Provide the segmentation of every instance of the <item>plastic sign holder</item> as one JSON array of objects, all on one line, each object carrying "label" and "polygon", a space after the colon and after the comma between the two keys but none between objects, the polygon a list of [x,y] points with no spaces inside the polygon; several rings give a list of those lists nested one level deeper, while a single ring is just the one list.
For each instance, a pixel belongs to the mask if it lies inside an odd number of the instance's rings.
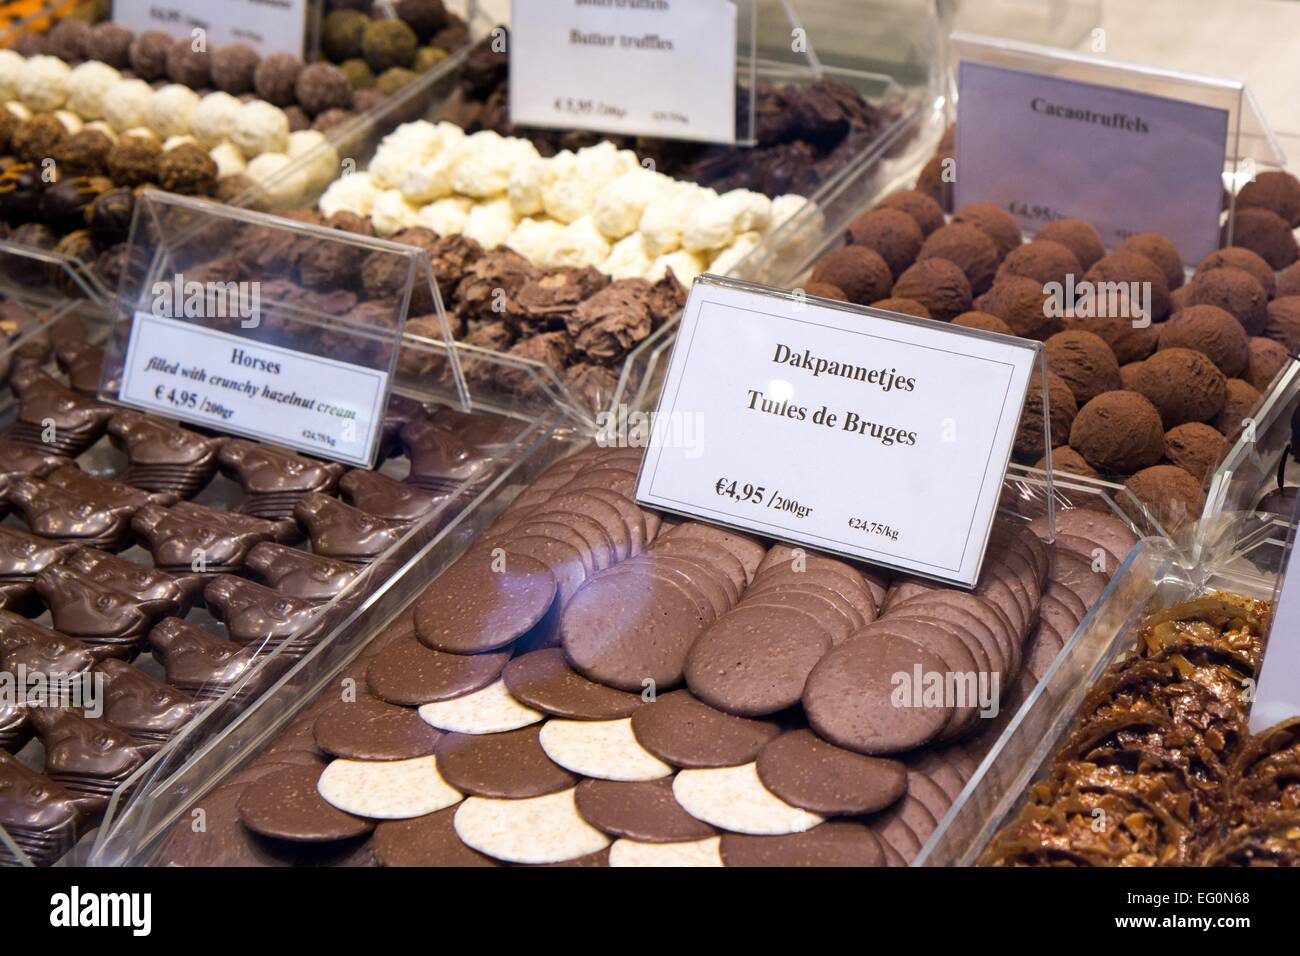
[{"label": "plastic sign holder", "polygon": [[1300,502],[1286,527],[1285,542],[1264,657],[1259,673],[1249,720],[1250,732],[1257,734],[1283,721],[1300,716],[1300,681],[1295,677],[1300,669],[1300,560],[1296,559],[1297,530],[1300,526]]},{"label": "plastic sign holder", "polygon": [[1055,218],[1080,217],[1096,224],[1109,248],[1130,234],[1154,230],[1170,237],[1191,265],[1220,245],[1221,230],[1226,244],[1231,244],[1236,190],[1230,187],[1226,222],[1221,224],[1223,186],[1247,182],[1259,166],[1285,166],[1285,155],[1245,83],[1123,63],[1053,48],[956,32],[949,38],[950,96],[957,105],[955,165],[953,179],[955,207],[988,201],[1007,207],[1030,233]]},{"label": "plastic sign holder", "polygon": [[447,403],[466,411],[470,404],[450,328],[426,251],[416,248],[149,189],[136,203],[127,259],[114,305],[99,391],[99,399],[364,467],[374,465],[381,437],[383,416],[399,359],[407,316],[423,316],[422,330],[435,329],[444,347],[428,356],[422,369],[430,391]]},{"label": "plastic sign holder", "polygon": [[113,21],[138,32],[160,31],[179,36],[190,36],[194,30],[203,30],[210,48],[219,45],[240,42],[250,44],[263,56],[281,52],[301,56],[315,48],[321,16],[322,0],[278,0],[274,3],[256,0],[113,0]]},{"label": "plastic sign holder", "polygon": [[1049,527],[1054,534],[1045,350],[1041,343],[706,275],[693,284],[656,413],[637,489],[638,503],[964,587],[977,583],[1029,389],[1041,390],[1043,455],[1048,457],[1046,504]]}]

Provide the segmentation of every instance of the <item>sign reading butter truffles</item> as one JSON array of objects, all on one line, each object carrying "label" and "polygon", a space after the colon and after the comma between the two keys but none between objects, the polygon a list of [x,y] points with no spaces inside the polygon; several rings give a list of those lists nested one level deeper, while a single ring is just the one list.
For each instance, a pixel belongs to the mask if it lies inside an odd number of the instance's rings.
[{"label": "sign reading butter truffles", "polygon": [[247,43],[264,56],[276,53],[286,53],[303,56],[308,0],[152,0],[113,0],[113,18],[115,22],[136,32],[158,31],[179,36],[192,36],[194,30],[202,29],[209,52],[224,44]]},{"label": "sign reading butter truffles", "polygon": [[1222,183],[1229,117],[1226,110],[1174,99],[963,60],[959,68],[959,103],[954,174],[955,208],[978,202],[994,202],[1009,210],[1030,234],[1058,218],[1077,217],[1096,225],[1108,249],[1137,233],[1156,232],[1172,238],[1187,262],[1196,263],[1219,246]]},{"label": "sign reading butter truffles", "polygon": [[187,322],[138,311],[135,315],[126,351],[119,400],[125,404],[173,418],[301,450],[315,456],[369,467],[387,396],[387,373],[348,363],[262,343]]},{"label": "sign reading butter truffles", "polygon": [[977,580],[1038,348],[1018,340],[987,338],[814,304],[796,297],[710,280],[696,281],[687,303],[638,484],[637,500],[647,505],[968,586]]},{"label": "sign reading butter truffles", "polygon": [[733,144],[736,139],[735,97],[737,50],[737,7],[728,0],[513,0],[509,43],[511,121],[517,125],[574,129]]}]

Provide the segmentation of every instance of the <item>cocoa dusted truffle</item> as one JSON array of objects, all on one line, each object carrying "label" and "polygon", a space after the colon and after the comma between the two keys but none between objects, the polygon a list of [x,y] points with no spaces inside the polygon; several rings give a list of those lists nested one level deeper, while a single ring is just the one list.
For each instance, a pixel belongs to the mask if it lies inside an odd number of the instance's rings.
[{"label": "cocoa dusted truffle", "polygon": [[1259,208],[1268,210],[1282,217],[1291,228],[1300,227],[1300,181],[1290,172],[1278,170],[1269,170],[1257,174],[1254,180],[1246,184],[1238,194],[1236,204],[1239,216],[1242,210]]},{"label": "cocoa dusted truffle", "polygon": [[1144,362],[1137,376],[1138,389],[1159,411],[1166,430],[1189,421],[1211,421],[1223,409],[1226,396],[1226,377],[1204,353],[1184,348],[1169,348],[1158,351]]},{"label": "cocoa dusted truffle", "polygon": [[871,303],[872,307],[881,310],[928,319],[934,318],[927,308],[921,303],[914,300],[905,298],[891,297]]},{"label": "cocoa dusted truffle", "polygon": [[211,58],[207,49],[196,49],[193,39],[186,37],[175,40],[168,51],[167,62],[167,75],[174,82],[197,90],[209,86],[211,82]]},{"label": "cocoa dusted truffle", "polygon": [[[1136,285],[1144,291],[1149,288],[1151,321],[1159,321],[1169,314],[1171,304],[1168,285],[1163,271],[1153,262],[1144,256],[1131,252],[1114,252],[1099,259],[1085,272],[1084,281],[1097,291],[1097,301],[1102,299],[1101,291],[1109,284],[1118,283],[1124,288],[1131,289]],[[1140,303],[1130,302],[1125,317],[1130,317]]]},{"label": "cocoa dusted truffle", "polygon": [[924,239],[921,229],[912,217],[898,209],[880,208],[858,215],[848,226],[848,242],[871,249],[882,257],[889,266],[895,278],[914,262],[921,250]]},{"label": "cocoa dusted truffle", "polygon": [[1267,390],[1279,371],[1290,362],[1291,357],[1287,348],[1278,342],[1264,337],[1254,337],[1249,340],[1249,358],[1245,378],[1251,385],[1262,392]]},{"label": "cocoa dusted truffle", "polygon": [[185,143],[166,152],[158,162],[158,183],[166,190],[184,195],[209,196],[215,191],[218,178],[218,168],[208,151],[192,143]]},{"label": "cocoa dusted truffle", "polygon": [[1240,324],[1232,315],[1217,307],[1209,305],[1195,305],[1178,312],[1159,328],[1159,348],[1186,348],[1204,352],[1228,378],[1240,376],[1246,368],[1249,360],[1248,336]]},{"label": "cocoa dusted truffle", "polygon": [[106,158],[113,145],[113,141],[101,129],[85,128],[66,137],[56,148],[52,155],[62,175],[73,176],[98,176],[106,173]]},{"label": "cocoa dusted truffle", "polygon": [[38,114],[19,124],[12,137],[12,145],[14,153],[21,161],[39,164],[44,160],[53,156],[58,148],[67,138],[69,134],[63,124],[53,114]]},{"label": "cocoa dusted truffle", "polygon": [[[1066,444],[1052,449],[1051,462],[1053,473],[1057,472],[1091,478],[1100,478],[1098,472],[1074,449]],[[1039,470],[1046,470],[1046,455],[1035,461],[1034,467]]]},{"label": "cocoa dusted truffle", "polygon": [[1138,378],[1141,368],[1144,363],[1140,360],[1120,366],[1120,375],[1123,389],[1133,391],[1138,391]]},{"label": "cocoa dusted truffle", "polygon": [[88,57],[91,45],[92,31],[89,24],[73,16],[68,16],[56,23],[47,35],[47,48],[49,53],[75,65]]},{"label": "cocoa dusted truffle", "polygon": [[[1300,261],[1300,251],[1290,224],[1275,212],[1260,207],[1238,211],[1233,222],[1232,235],[1235,245],[1256,252],[1273,270],[1280,270]],[[1225,226],[1224,237],[1226,242],[1227,230]]]},{"label": "cocoa dusted truffle", "polygon": [[110,21],[106,21],[93,27],[88,52],[90,59],[99,60],[119,70],[129,67],[130,50],[134,36],[132,31]]},{"label": "cocoa dusted truffle", "polygon": [[1000,259],[1022,244],[1022,233],[1019,223],[1008,211],[994,203],[985,202],[968,205],[953,215],[953,223],[973,225],[991,239],[997,248]]},{"label": "cocoa dusted truffle", "polygon": [[1116,316],[1088,317],[1080,316],[1071,312],[1063,317],[1062,322],[1066,330],[1081,329],[1095,334],[1109,345],[1118,362],[1122,365],[1138,361],[1147,357],[1158,347],[1160,325],[1135,325],[1132,318]]},{"label": "cocoa dusted truffle", "polygon": [[1190,285],[1190,303],[1194,305],[1214,305],[1232,314],[1251,336],[1262,334],[1268,323],[1267,294],[1258,281],[1243,269],[1228,266],[1197,273]]},{"label": "cocoa dusted truffle", "polygon": [[297,79],[296,94],[300,106],[312,117],[329,109],[346,109],[352,104],[352,88],[347,78],[339,68],[329,63],[320,62],[311,65],[302,70]]},{"label": "cocoa dusted truffle", "polygon": [[963,327],[1009,335],[1015,334],[1011,327],[1004,321],[995,315],[986,312],[973,310],[962,313],[952,320],[953,324]]},{"label": "cocoa dusted truffle", "polygon": [[971,286],[973,294],[981,294],[991,286],[998,267],[999,257],[997,245],[976,226],[970,224],[954,223],[938,229],[925,239],[917,258],[920,262],[933,258],[944,259],[960,267],[965,274]]},{"label": "cocoa dusted truffle", "polygon": [[1119,366],[1111,348],[1097,335],[1081,330],[1072,330],[1058,333],[1048,338],[1045,343],[1049,367],[1071,390],[1078,404],[1084,404],[1101,393],[1121,389]]},{"label": "cocoa dusted truffle", "polygon": [[957,315],[970,310],[972,303],[970,284],[961,268],[946,260],[937,258],[918,262],[904,271],[895,283],[891,295],[896,298],[906,298],[919,302],[927,308],[935,319],[948,322]]},{"label": "cocoa dusted truffle", "polygon": [[255,73],[260,62],[260,56],[252,46],[244,43],[222,45],[213,52],[210,67],[213,84],[217,89],[232,95],[238,96],[252,91],[254,86]]},{"label": "cocoa dusted truffle", "polygon": [[1246,426],[1246,422],[1254,416],[1262,397],[1261,393],[1248,382],[1241,379],[1229,379],[1226,384],[1226,399],[1222,410],[1213,422],[1214,426],[1230,440],[1234,440]]},{"label": "cocoa dusted truffle", "polygon": [[360,56],[362,51],[362,37],[371,20],[366,14],[358,10],[336,9],[328,14],[323,21],[321,31],[321,42],[323,51],[329,60],[338,63]]},{"label": "cocoa dusted truffle", "polygon": [[1168,462],[1182,468],[1203,484],[1208,481],[1227,449],[1227,445],[1223,435],[1211,425],[1198,422],[1188,422],[1169,430],[1165,436],[1166,450],[1165,456]]},{"label": "cocoa dusted truffle", "polygon": [[394,67],[410,68],[415,60],[419,44],[418,38],[410,26],[398,19],[371,20],[364,31],[362,41],[362,54],[372,69],[378,74]]},{"label": "cocoa dusted truffle", "polygon": [[1198,480],[1182,468],[1172,465],[1156,465],[1139,471],[1125,482],[1126,488],[1169,535],[1176,535],[1200,518],[1205,504],[1205,495]]},{"label": "cocoa dusted truffle", "polygon": [[1070,432],[1070,445],[1093,467],[1105,474],[1130,474],[1156,463],[1164,456],[1164,430],[1159,413],[1149,400],[1137,392],[1123,390],[1103,393],[1084,405],[1076,417]]},{"label": "cocoa dusted truffle", "polygon": [[1047,304],[1048,295],[1039,281],[1025,276],[1017,276],[998,279],[990,291],[984,295],[976,305],[979,310],[997,316],[1009,326],[1014,334],[1023,337],[1035,337],[1044,331],[1048,325]]},{"label": "cocoa dusted truffle", "polygon": [[449,16],[442,0],[397,0],[394,6],[397,17],[408,24],[422,41],[427,42],[449,24]]},{"label": "cocoa dusted truffle", "polygon": [[892,277],[888,264],[880,255],[870,249],[860,246],[846,246],[831,251],[822,257],[813,268],[810,281],[816,283],[826,283],[836,286],[844,292],[851,303],[866,305],[889,295]]},{"label": "cocoa dusted truffle", "polygon": [[353,110],[333,109],[322,113],[313,120],[310,128],[319,132],[326,133],[348,122],[357,115]]},{"label": "cocoa dusted truffle", "polygon": [[922,168],[918,175],[916,189],[936,201],[944,210],[951,211],[953,203],[953,181],[954,159],[952,155],[941,152],[931,158]]},{"label": "cocoa dusted truffle", "polygon": [[1036,239],[1011,251],[1005,258],[998,269],[997,278],[1024,277],[1032,279],[1042,285],[1054,282],[1064,285],[1067,275],[1081,276],[1084,271],[1074,253],[1061,243],[1052,240]]},{"label": "cocoa dusted truffle", "polygon": [[1171,292],[1181,287],[1185,280],[1185,268],[1181,255],[1174,244],[1165,236],[1155,233],[1143,233],[1130,236],[1119,245],[1116,252],[1130,252],[1145,256],[1159,267],[1165,275],[1167,285]]},{"label": "cocoa dusted truffle", "polygon": [[1038,231],[1034,240],[1050,240],[1065,246],[1074,254],[1081,267],[1085,271],[1105,255],[1105,247],[1099,231],[1090,223],[1084,220],[1075,218],[1065,218],[1051,222]]},{"label": "cocoa dusted truffle", "polygon": [[1283,296],[1300,295],[1300,262],[1281,271],[1276,277],[1276,288],[1270,292],[1270,298],[1274,295]]},{"label": "cocoa dusted truffle", "polygon": [[847,302],[848,298],[844,291],[837,286],[824,282],[808,282],[803,290],[807,295]]},{"label": "cocoa dusted truffle", "polygon": [[288,122],[289,131],[292,133],[302,131],[310,128],[312,121],[305,110],[301,107],[295,104],[290,106],[285,107],[283,111]]},{"label": "cocoa dusted truffle", "polygon": [[170,35],[157,31],[146,31],[136,36],[131,45],[129,56],[131,68],[138,78],[150,82],[165,79],[167,69],[167,58],[174,40]]},{"label": "cocoa dusted truffle", "polygon": [[159,163],[162,156],[162,147],[155,139],[131,136],[122,138],[107,154],[106,163],[110,176],[116,184],[126,186],[136,186],[155,181],[158,175]]},{"label": "cocoa dusted truffle", "polygon": [[260,98],[274,105],[282,107],[294,104],[296,96],[296,83],[305,66],[300,58],[286,53],[277,53],[264,58],[254,72],[254,89]]},{"label": "cocoa dusted truffle", "polygon": [[923,236],[927,236],[945,224],[945,218],[943,210],[933,198],[916,190],[909,189],[897,191],[888,195],[881,200],[877,208],[895,209],[905,213],[913,218],[921,229]]},{"label": "cocoa dusted truffle", "polygon": [[1215,269],[1226,267],[1234,267],[1245,271],[1255,278],[1270,299],[1279,294],[1274,270],[1257,253],[1239,246],[1221,248],[1208,255],[1198,264],[1193,278]]},{"label": "cocoa dusted truffle", "polygon": [[[1016,457],[1022,461],[1037,460],[1043,456],[1046,447],[1043,416],[1043,394],[1038,377],[1034,376],[1031,381],[1013,448]],[[1050,370],[1047,375],[1050,431],[1053,442],[1068,437],[1078,411],[1078,404],[1070,385],[1062,378]]]}]

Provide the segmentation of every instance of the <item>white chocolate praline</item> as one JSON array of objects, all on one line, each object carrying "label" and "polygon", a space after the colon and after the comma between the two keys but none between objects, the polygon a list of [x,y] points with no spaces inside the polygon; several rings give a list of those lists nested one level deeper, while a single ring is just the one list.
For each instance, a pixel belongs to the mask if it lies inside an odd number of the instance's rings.
[{"label": "white chocolate praline", "polygon": [[608,257],[599,267],[600,271],[606,273],[615,279],[642,278],[651,270],[652,260],[646,253],[643,237],[640,233],[633,233],[614,244]]},{"label": "white chocolate praline", "polygon": [[111,127],[120,133],[129,129],[146,125],[147,121],[147,110],[153,95],[153,90],[147,82],[139,79],[124,79],[111,86],[105,95],[102,104],[104,117]]},{"label": "white chocolate praline", "polygon": [[409,227],[417,224],[419,209],[406,201],[399,190],[383,190],[376,196],[370,212],[371,220],[377,235],[386,238]]},{"label": "white chocolate praline", "polygon": [[37,55],[28,59],[17,80],[16,91],[18,98],[34,112],[52,112],[64,106],[68,94],[68,80],[71,73],[70,67],[58,57],[46,55]]},{"label": "white chocolate praline", "polygon": [[627,172],[641,168],[634,153],[629,150],[620,150],[609,141],[605,140],[593,146],[578,150],[575,155],[576,172],[583,177],[602,185]]},{"label": "white chocolate praline", "polygon": [[473,204],[471,200],[460,197],[449,197],[434,201],[421,208],[417,218],[417,225],[426,227],[441,236],[463,233]]},{"label": "white chocolate praline", "polygon": [[59,110],[52,113],[55,117],[63,126],[70,135],[81,131],[84,127],[84,123],[80,116],[69,110]]},{"label": "white chocolate praline", "polygon": [[766,196],[760,193],[745,189],[734,189],[722,195],[722,201],[733,213],[733,226],[737,235],[751,231],[764,234],[770,229],[773,215],[773,201]]},{"label": "white chocolate praline", "polygon": [[287,152],[291,158],[303,164],[303,172],[309,187],[313,190],[323,189],[338,175],[340,163],[337,151],[325,136],[317,130],[303,130],[290,134]]},{"label": "white chocolate praline", "polygon": [[685,250],[705,252],[721,249],[730,244],[736,233],[734,225],[734,212],[721,196],[699,204],[686,220],[682,230],[680,242]]},{"label": "white chocolate praline", "polygon": [[202,145],[212,148],[232,138],[237,115],[242,104],[237,98],[225,92],[218,91],[209,94],[201,100],[191,116],[191,132]]},{"label": "white chocolate praline", "polygon": [[333,181],[318,202],[320,212],[327,218],[342,210],[368,218],[381,191],[376,186],[368,172],[356,172],[342,176]]},{"label": "white chocolate praline", "polygon": [[646,207],[664,188],[671,188],[671,181],[657,173],[638,167],[609,181],[597,199],[592,214],[595,225],[605,237],[611,240],[620,240],[636,231]]},{"label": "white chocolate praline", "polygon": [[610,244],[595,226],[590,216],[585,216],[564,227],[539,264],[546,268],[597,266],[607,258],[611,250]]},{"label": "white chocolate praline", "polygon": [[[486,199],[504,196],[507,192],[511,170],[518,164],[540,158],[531,142],[521,139],[504,138],[485,130],[470,136],[462,148],[461,158],[453,175],[452,186],[457,193],[479,199]],[[479,137],[489,137],[480,142]]]},{"label": "white chocolate praline", "polygon": [[736,268],[762,240],[761,234],[754,231],[742,233],[727,247],[717,254],[708,265],[707,271],[716,275],[730,275]]},{"label": "white chocolate praline", "polygon": [[558,243],[567,226],[553,220],[538,218],[526,218],[521,220],[504,244],[508,247],[533,263],[540,263],[547,255],[549,250]]},{"label": "white chocolate praline", "polygon": [[188,87],[178,84],[169,84],[155,91],[151,98],[146,111],[148,125],[157,132],[160,138],[164,139],[189,133],[191,128],[191,118],[199,103],[199,96]]},{"label": "white chocolate praline", "polygon": [[67,106],[86,120],[100,119],[103,115],[103,100],[109,89],[121,79],[119,71],[103,62],[91,60],[74,67],[69,76]]},{"label": "white chocolate praline", "polygon": [[218,166],[218,177],[222,178],[244,172],[247,165],[242,152],[231,143],[227,142],[218,145],[210,150],[210,156]]},{"label": "white chocolate praline", "polygon": [[253,100],[243,104],[235,118],[235,123],[232,133],[232,141],[250,158],[265,152],[284,152],[287,147],[290,129],[288,118],[284,111],[265,101]]},{"label": "white chocolate praline", "polygon": [[14,51],[6,48],[0,50],[0,101],[5,101],[15,98],[18,79],[26,65],[26,58]]},{"label": "white chocolate praline", "polygon": [[553,181],[556,169],[552,163],[545,159],[539,157],[518,164],[511,169],[507,189],[507,196],[516,214],[521,217],[540,215],[544,209],[543,193],[546,187]]},{"label": "white chocolate praline", "polygon": [[246,176],[262,187],[273,208],[287,208],[301,203],[307,184],[301,170],[290,170],[294,163],[286,153],[263,153],[248,162],[245,171]]},{"label": "white chocolate praline", "polygon": [[796,194],[785,194],[772,201],[771,221],[770,228],[775,229],[786,222],[800,212],[809,201],[806,197]]},{"label": "white chocolate praline", "polygon": [[507,198],[502,198],[477,205],[471,210],[464,231],[464,235],[476,241],[485,249],[492,249],[505,243],[517,225],[517,218]]},{"label": "white chocolate praline", "polygon": [[457,162],[457,150],[449,149],[427,157],[415,158],[396,164],[395,170],[385,174],[385,179],[391,179],[392,185],[400,190],[407,200],[418,205],[449,197],[454,193],[452,182]]},{"label": "white chocolate praline", "polygon": [[706,264],[699,256],[686,250],[678,251],[661,256],[654,261],[645,277],[654,283],[663,278],[670,269],[681,284],[689,287],[697,275],[706,271]]},{"label": "white chocolate praline", "polygon": [[386,189],[397,188],[402,178],[410,168],[421,165],[435,156],[437,152],[422,148],[408,142],[388,138],[382,142],[368,165],[369,171],[377,187]]},{"label": "white chocolate praline", "polygon": [[647,254],[653,257],[665,255],[678,249],[682,242],[682,229],[696,208],[711,202],[718,195],[712,190],[703,188],[691,183],[679,182],[672,189],[663,191],[648,204],[639,225],[639,230],[643,236]]}]

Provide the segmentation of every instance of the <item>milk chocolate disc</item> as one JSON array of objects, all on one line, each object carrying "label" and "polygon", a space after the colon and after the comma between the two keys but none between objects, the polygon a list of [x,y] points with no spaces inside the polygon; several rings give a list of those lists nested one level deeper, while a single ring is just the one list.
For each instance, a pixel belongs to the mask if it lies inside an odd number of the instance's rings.
[{"label": "milk chocolate disc", "polygon": [[899,761],[864,756],[823,741],[809,730],[801,729],[783,734],[766,745],[757,760],[759,777],[767,788],[790,804],[822,815],[842,815],[872,813],[887,807],[903,796],[908,788],[906,767]]},{"label": "milk chocolate disc", "polygon": [[375,856],[380,865],[388,867],[494,867],[502,864],[466,846],[456,834],[453,823],[457,808],[450,807],[425,816],[407,820],[384,821],[375,829],[373,840]]},{"label": "milk chocolate disc", "polygon": [[481,735],[447,734],[439,744],[437,759],[439,771],[449,784],[464,793],[477,796],[515,799],[539,796],[572,787],[579,779],[551,760],[538,742],[541,725],[533,725],[509,732]]},{"label": "milk chocolate disc", "polygon": [[341,811],[327,803],[317,792],[317,783],[321,775],[321,769],[309,767],[289,767],[278,773],[271,774],[245,787],[237,802],[239,818],[249,829],[268,837],[303,842],[321,842],[346,839],[368,833],[375,826],[372,822]]},{"label": "milk chocolate disc", "polygon": [[724,572],[738,594],[748,586],[749,580],[745,567],[730,551],[715,543],[698,538],[684,537],[675,534],[656,543],[655,553],[661,555],[678,555],[704,562],[708,566],[717,568]]},{"label": "milk chocolate disc", "polygon": [[680,538],[691,538],[713,542],[730,551],[741,563],[745,568],[748,580],[752,582],[767,553],[767,549],[753,538],[710,525],[696,522],[686,522],[674,530],[674,536]]},{"label": "milk chocolate disc", "polygon": [[535,560],[546,566],[555,578],[558,597],[562,605],[567,603],[588,578],[581,550],[573,544],[554,538],[533,534],[509,538],[506,548],[509,557],[523,557]]},{"label": "milk chocolate disc", "polygon": [[907,776],[907,794],[923,805],[936,820],[940,820],[945,816],[952,805],[952,799],[926,774],[916,771],[908,771]]},{"label": "milk chocolate disc", "polygon": [[[193,811],[202,811],[202,817],[186,815],[173,826],[162,843],[154,862],[160,866],[203,867],[286,867],[292,863],[273,854],[265,841],[241,822],[238,805],[247,787],[240,785],[221,787],[203,796],[193,807]],[[203,828],[196,826],[199,819],[203,820]],[[308,793],[314,793],[314,787],[308,787]]]},{"label": "milk chocolate disc", "polygon": [[[801,699],[810,723],[821,737],[848,749],[865,754],[889,754],[913,749],[935,737],[950,720],[953,708],[946,704],[926,703],[923,694],[911,693],[906,706],[896,706],[893,700],[895,686],[894,675],[913,675],[918,665],[923,673],[945,674],[949,667],[940,656],[912,642],[878,630],[879,623],[868,625],[855,636],[827,654],[810,673]],[[904,683],[906,691],[924,690]]]},{"label": "milk chocolate disc", "polygon": [[505,569],[499,573],[492,570],[492,555],[483,549],[465,556],[435,581],[418,601],[414,610],[417,635],[421,642],[437,650],[464,654],[498,650],[530,631],[545,615],[556,598],[556,579],[544,564],[525,555],[512,553],[506,556]]},{"label": "milk chocolate disc", "polygon": [[578,784],[576,798],[577,810],[588,822],[610,835],[648,843],[663,843],[704,839],[716,834],[713,827],[691,816],[679,804],[673,794],[671,776],[656,780],[633,782],[598,780],[585,780]]},{"label": "milk chocolate disc", "polygon": [[737,717],[718,710],[698,700],[687,691],[681,690],[658,696],[655,700],[632,715],[633,731],[643,747],[668,763],[685,768],[703,768],[732,766],[755,761],[763,747],[780,733],[780,728],[774,723]]},{"label": "milk chocolate disc", "polygon": [[379,698],[393,704],[415,706],[460,697],[483,688],[497,680],[510,658],[510,652],[506,650],[470,655],[452,654],[428,648],[412,634],[400,637],[370,660],[366,673],[366,683],[370,692]]},{"label": "milk chocolate disc", "polygon": [[554,716],[579,720],[610,720],[631,716],[644,702],[639,694],[622,691],[589,680],[569,667],[561,648],[546,648],[517,657],[506,664],[502,676],[511,695],[529,706]]},{"label": "milk chocolate disc", "polygon": [[729,867],[877,867],[886,865],[885,851],[879,838],[864,824],[848,821],[831,821],[806,832],[775,836],[757,836],[725,833],[720,844],[724,864]]},{"label": "milk chocolate disc", "polygon": [[1057,548],[1052,548],[1052,558],[1051,579],[1069,588],[1087,607],[1091,607],[1099,598],[1108,581],[1106,576],[1092,569],[1091,563],[1070,552]]},{"label": "milk chocolate disc", "polygon": [[360,760],[401,760],[433,754],[442,734],[422,720],[415,711],[364,696],[354,702],[342,701],[334,704],[317,719],[314,728],[315,741],[321,750],[334,756]]}]

